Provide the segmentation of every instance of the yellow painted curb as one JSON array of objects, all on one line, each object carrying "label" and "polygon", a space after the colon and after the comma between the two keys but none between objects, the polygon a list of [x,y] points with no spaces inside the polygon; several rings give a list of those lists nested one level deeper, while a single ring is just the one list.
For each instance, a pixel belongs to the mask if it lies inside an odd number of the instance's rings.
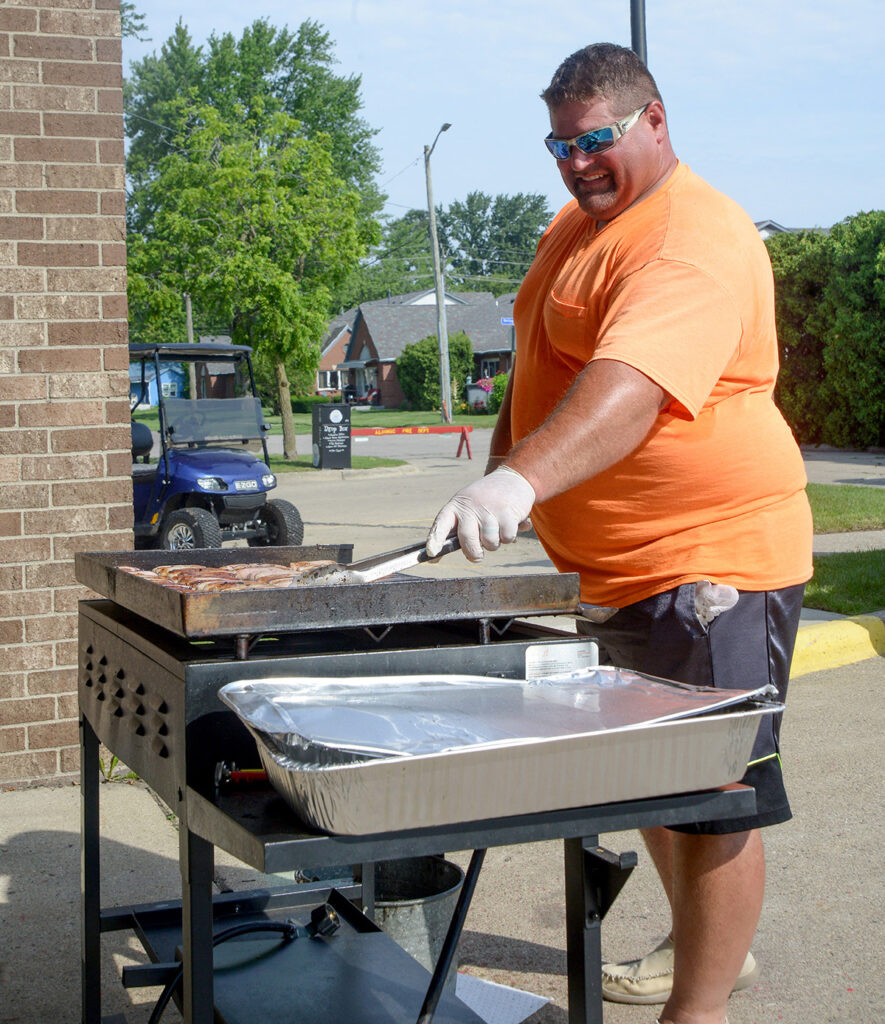
[{"label": "yellow painted curb", "polygon": [[865,615],[801,627],[798,632],[791,668],[791,678],[814,672],[850,664],[872,657],[885,654],[885,621],[874,615]]}]

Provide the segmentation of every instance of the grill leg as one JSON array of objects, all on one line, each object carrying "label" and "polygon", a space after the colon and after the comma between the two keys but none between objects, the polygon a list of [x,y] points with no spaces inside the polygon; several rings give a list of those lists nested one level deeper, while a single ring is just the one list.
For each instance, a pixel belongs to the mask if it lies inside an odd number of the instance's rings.
[{"label": "grill leg", "polygon": [[214,1024],[213,961],[213,924],[212,881],[214,865],[214,848],[211,844],[190,831],[182,818],[180,830],[180,866],[182,878],[182,937],[183,993],[182,1012],[186,1024]]},{"label": "grill leg", "polygon": [[100,907],[99,768],[99,745],[97,737],[86,717],[81,714],[79,725],[80,739],[80,800],[81,820],[80,843],[81,882],[81,1024],[101,1024]]},{"label": "grill leg", "polygon": [[596,846],[595,837],[564,839],[567,955],[568,1024],[603,1024],[601,980],[601,941],[600,930],[601,916],[597,907],[585,847],[589,845]]}]

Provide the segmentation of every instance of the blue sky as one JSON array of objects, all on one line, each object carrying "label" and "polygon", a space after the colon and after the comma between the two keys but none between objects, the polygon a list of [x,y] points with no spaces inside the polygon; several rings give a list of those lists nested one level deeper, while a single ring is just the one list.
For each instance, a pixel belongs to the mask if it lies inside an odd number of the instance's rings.
[{"label": "blue sky", "polygon": [[[422,154],[444,120],[453,124],[434,149],[432,167],[435,202],[446,205],[473,190],[496,193],[539,192],[555,211],[568,200],[554,163],[540,141],[549,129],[540,93],[563,57],[589,42],[608,41],[630,45],[630,0],[599,0],[583,5],[565,0],[446,0],[328,0],[309,4],[261,0],[249,5],[222,0],[134,0],[146,18],[150,42],[124,40],[124,74],[130,62],[160,48],[181,16],[197,44],[214,32],[236,34],[258,16],[291,29],[307,18],[319,21],[335,41],[340,73],[361,75],[365,118],[376,130],[383,161],[382,182],[391,216],[427,204]],[[880,0],[788,3],[781,0],[646,0],[648,63],[664,97],[676,154],[711,183],[737,200],[754,220],[771,219],[787,227],[827,226],[863,210],[885,209],[885,132],[881,129],[885,75],[885,16]]]}]

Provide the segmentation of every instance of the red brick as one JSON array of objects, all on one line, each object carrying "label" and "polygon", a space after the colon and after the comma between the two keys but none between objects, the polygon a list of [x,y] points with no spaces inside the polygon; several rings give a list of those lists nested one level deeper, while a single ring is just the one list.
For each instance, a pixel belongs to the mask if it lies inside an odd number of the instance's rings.
[{"label": "red brick", "polygon": [[45,324],[35,322],[15,321],[4,325],[4,340],[9,347],[17,351],[26,348],[46,346]]},{"label": "red brick", "polygon": [[108,528],[111,530],[132,530],[134,518],[133,507],[131,501],[127,504],[113,507],[108,510]]},{"label": "red brick", "polygon": [[24,673],[4,673],[0,675],[0,700],[15,698],[22,698],[28,695],[25,684],[26,676]]},{"label": "red brick", "polygon": [[7,239],[41,239],[43,235],[43,219],[35,217],[12,216],[8,217],[0,217],[0,237]]},{"label": "red brick", "polygon": [[7,429],[15,426],[17,421],[17,406],[11,405],[0,405],[0,428]]},{"label": "red brick", "polygon": [[54,614],[40,617],[31,617],[25,620],[25,633],[28,643],[63,640],[76,636],[77,628],[77,618],[73,615],[66,616]]},{"label": "red brick", "polygon": [[[96,144],[93,138],[45,138],[35,139],[26,138],[14,140],[14,152],[16,160],[26,162],[67,163],[87,163],[94,162],[96,157]],[[78,210],[66,210],[62,212],[83,212]]]},{"label": "red brick", "polygon": [[51,721],[55,716],[56,702],[53,696],[30,698],[23,700],[8,700],[0,702],[0,725],[21,725],[33,722]]},{"label": "red brick", "polygon": [[70,139],[121,139],[123,135],[123,122],[122,115],[77,113],[43,113],[44,135],[51,137],[60,137]]},{"label": "red brick", "polygon": [[27,10],[5,9],[0,8],[0,31],[15,32],[37,32],[37,21],[36,10]]},{"label": "red brick", "polygon": [[25,533],[32,536],[52,536],[60,534],[71,535],[99,531],[106,529],[107,515],[105,507],[84,507],[39,511],[24,511]]},{"label": "red brick", "polygon": [[99,162],[106,164],[121,164],[125,162],[125,155],[123,142],[115,140],[99,140],[98,146],[99,150]]},{"label": "red brick", "polygon": [[106,455],[107,471],[108,476],[115,477],[123,477],[129,480],[131,476],[131,450],[130,443],[127,441],[126,451],[121,451],[117,453],[110,453]]},{"label": "red brick", "polygon": [[102,303],[102,316],[108,320],[119,319],[125,321],[128,315],[128,302],[125,293],[120,295],[104,296]]},{"label": "red brick", "polygon": [[83,373],[95,373],[101,369],[101,350],[50,347],[42,349],[32,349],[19,354],[19,365],[23,373],[60,373],[64,372]]},{"label": "red brick", "polygon": [[117,535],[109,533],[105,533],[94,536],[90,535],[72,538],[56,538],[55,548],[57,553],[73,558],[74,554],[84,551],[127,551],[132,549],[128,546],[128,536],[124,533]]},{"label": "red brick", "polygon": [[116,39],[100,39],[96,40],[96,59],[100,62],[107,62],[120,65],[122,60],[122,46],[120,38]]},{"label": "red brick", "polygon": [[84,401],[82,402],[50,402],[21,405],[19,409],[19,422],[22,427],[77,426],[90,426],[104,423],[104,403],[99,401]]},{"label": "red brick", "polygon": [[[49,506],[50,486],[47,484],[6,484],[0,491],[0,499],[9,509],[35,509]],[[4,579],[4,568],[0,566],[0,589],[16,589],[7,585]],[[21,587],[21,581],[17,586]]]},{"label": "red brick", "polygon": [[78,671],[75,667],[54,669],[43,672],[33,672],[27,677],[28,693],[32,695],[69,693],[76,692]]},{"label": "red brick", "polygon": [[18,262],[20,266],[58,267],[67,266],[93,267],[98,266],[99,248],[97,244],[81,243],[49,243],[21,242],[18,246]]},{"label": "red brick", "polygon": [[43,65],[43,82],[49,85],[55,84],[68,86],[122,87],[122,66],[110,64],[48,62]]},{"label": "red brick", "polygon": [[112,192],[103,192],[100,199],[101,213],[106,216],[125,215],[125,193],[120,190]]},{"label": "red brick", "polygon": [[[128,348],[122,347],[114,349],[106,349],[104,353],[104,369],[108,371],[123,370],[127,369],[129,361]],[[129,412],[128,401],[126,404],[126,422],[130,419]],[[128,338],[128,324],[124,332]]]},{"label": "red brick", "polygon": [[48,435],[46,430],[19,430],[0,433],[0,455],[31,455],[37,453],[44,453],[48,451]]},{"label": "red brick", "polygon": [[79,745],[75,747],[69,747],[63,748],[58,751],[59,759],[59,778],[78,777],[80,770],[80,750]]},{"label": "red brick", "polygon": [[47,220],[45,238],[55,240],[71,240],[78,241],[85,238],[95,241],[125,241],[126,236],[125,217],[67,217],[61,216]]},{"label": "red brick", "polygon": [[68,720],[42,725],[30,725],[27,730],[29,750],[38,750],[68,746],[78,743],[78,720]]},{"label": "red brick", "polygon": [[66,484],[56,484],[53,488],[53,505],[59,507],[93,504],[108,505],[127,501],[131,496],[131,486],[127,488],[124,481],[110,481],[97,479],[91,483],[73,482]]},{"label": "red brick", "polygon": [[[56,399],[85,399],[115,396],[117,386],[115,379],[116,375],[91,373],[59,373],[50,375],[49,380],[50,397]],[[128,391],[128,379],[125,383]]]},{"label": "red brick", "polygon": [[92,163],[83,165],[51,165],[46,168],[45,183],[48,188],[86,188],[98,191],[106,189],[123,189],[125,185],[125,168],[121,165],[101,165]]},{"label": "red brick", "polygon": [[0,296],[0,320],[10,320],[14,315],[14,299],[10,296]]},{"label": "red brick", "polygon": [[40,82],[40,61],[28,61],[20,59],[0,59],[0,82],[20,83],[29,82]]},{"label": "red brick", "polygon": [[114,113],[123,113],[123,95],[121,87],[114,89],[100,89],[97,96],[97,108],[99,112]]},{"label": "red brick", "polygon": [[24,636],[24,621],[20,619],[0,619],[0,643],[7,645],[19,644],[23,642]]},{"label": "red brick", "polygon": [[99,13],[90,11],[53,10],[44,8],[40,15],[39,29],[41,33],[52,34],[68,34],[73,36],[98,37],[109,37],[118,36],[120,32],[120,19],[117,13],[106,12]]},{"label": "red brick", "polygon": [[53,612],[51,591],[46,590],[42,591],[26,591],[16,598],[16,611],[26,618],[33,615],[48,615]]},{"label": "red brick", "polygon": [[0,289],[6,292],[16,293],[31,292],[42,292],[45,288],[43,271],[39,269],[25,269],[14,267],[0,267]]},{"label": "red brick", "polygon": [[86,343],[94,344],[101,349],[117,345],[122,345],[126,339],[125,323],[116,322],[95,321],[93,322],[80,322],[54,323],[49,325],[49,344],[58,346],[67,345],[82,345]]},{"label": "red brick", "polygon": [[25,295],[17,297],[17,316],[24,320],[54,320],[58,321],[71,320],[85,320],[97,318],[100,311],[100,300],[98,296],[84,295],[73,296],[67,295]]},{"label": "red brick", "polygon": [[62,60],[91,61],[93,57],[93,47],[90,39],[76,39],[58,36],[34,35],[16,35],[13,40],[13,53],[16,58],[31,58],[39,60]]},{"label": "red brick", "polygon": [[[75,627],[70,640],[56,642],[54,649],[55,657],[55,664],[59,666],[74,666],[78,664],[79,652],[78,644]],[[81,550],[91,550],[85,547]]]},{"label": "red brick", "polygon": [[[73,111],[85,113],[94,113],[96,109],[96,89],[88,86],[76,86],[69,83],[64,85],[40,85],[22,84],[14,86],[13,99],[14,109],[21,111],[36,111],[44,114],[51,111]],[[72,132],[71,135],[82,134]]]},{"label": "red brick", "polygon": [[50,556],[50,544],[48,538],[37,538],[27,539],[19,538],[15,540],[0,540],[0,558],[8,564],[46,561]]},{"label": "red brick", "polygon": [[58,772],[58,758],[53,751],[29,752],[20,754],[9,754],[0,756],[0,782],[15,782],[30,781],[55,776]]},{"label": "red brick", "polygon": [[0,111],[0,134],[25,136],[41,134],[40,115],[36,113],[10,113]]},{"label": "red brick", "polygon": [[124,293],[126,288],[126,272],[124,268],[97,268],[57,269],[48,269],[46,288],[51,292],[59,292],[67,294],[93,292],[107,293],[111,292]]},{"label": "red brick", "polygon": [[[78,612],[79,601],[88,599],[92,592],[85,587],[79,586],[68,588],[60,588],[52,591],[52,608],[53,612],[70,614]],[[130,504],[129,510],[131,518],[132,509]]]},{"label": "red brick", "polygon": [[18,752],[25,750],[25,739],[26,733],[23,727],[18,726],[0,729],[0,753]]},{"label": "red brick", "polygon": [[0,512],[0,536],[7,537],[21,536],[22,532],[21,523],[21,514],[18,510],[13,512]]},{"label": "red brick", "polygon": [[57,712],[59,720],[76,720],[79,716],[79,708],[76,687],[74,692],[59,695],[57,701]]},{"label": "red brick", "polygon": [[10,162],[0,165],[0,186],[15,188],[35,188],[44,185],[42,164],[23,164]]},{"label": "red brick", "polygon": [[[56,214],[94,214],[98,212],[97,196],[93,192],[72,190],[53,190],[48,189],[34,191],[22,190],[16,194],[16,209],[21,213]],[[26,235],[18,237],[39,237],[41,236]]]},{"label": "red brick", "polygon": [[125,266],[127,253],[126,244],[110,243],[101,244],[101,261],[103,266]]},{"label": "red brick", "polygon": [[72,586],[75,582],[73,562],[45,562],[41,564],[27,565],[25,575],[26,585],[32,589],[63,587]]},{"label": "red brick", "polygon": [[128,449],[131,443],[129,427],[113,426],[69,430],[56,430],[52,432],[51,447],[54,452],[106,451],[117,449]]},{"label": "red brick", "polygon": [[[104,467],[102,457],[98,454],[91,456],[45,456],[41,458],[21,457],[21,477],[26,481],[94,480],[101,476]],[[41,556],[13,559],[8,556],[11,552],[4,556],[6,561],[38,561]],[[48,549],[42,556],[44,560],[48,555]]]}]

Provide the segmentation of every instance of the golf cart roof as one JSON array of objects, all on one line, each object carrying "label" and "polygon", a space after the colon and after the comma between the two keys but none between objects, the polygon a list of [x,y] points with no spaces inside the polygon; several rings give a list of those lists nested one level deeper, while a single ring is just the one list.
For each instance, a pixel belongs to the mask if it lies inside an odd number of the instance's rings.
[{"label": "golf cart roof", "polygon": [[233,360],[241,359],[251,354],[252,350],[249,346],[220,343],[202,343],[196,344],[178,343],[168,344],[130,343],[129,347],[130,359],[153,359],[156,354],[161,360],[178,361],[191,361],[198,362],[228,359]]}]

